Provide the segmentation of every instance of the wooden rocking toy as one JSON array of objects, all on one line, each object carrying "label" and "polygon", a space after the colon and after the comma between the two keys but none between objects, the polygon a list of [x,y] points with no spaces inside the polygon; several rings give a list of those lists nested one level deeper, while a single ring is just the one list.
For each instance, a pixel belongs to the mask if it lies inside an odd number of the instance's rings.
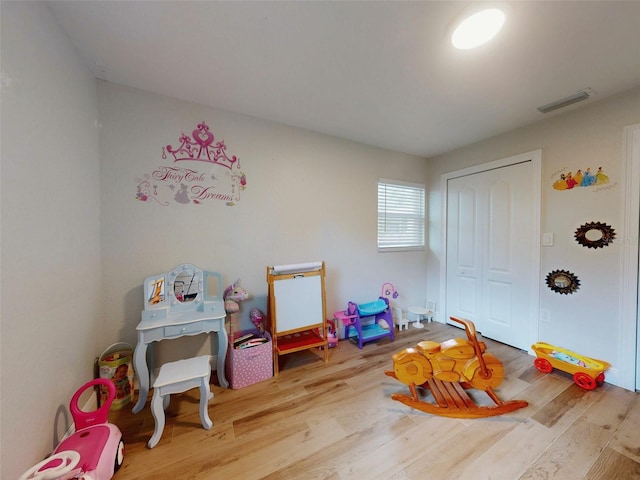
[{"label": "wooden rocking toy", "polygon": [[[436,415],[455,418],[480,418],[505,414],[527,406],[528,402],[520,400],[502,402],[493,389],[502,383],[504,376],[503,365],[496,357],[486,352],[486,343],[478,341],[474,323],[468,320],[450,317],[452,321],[458,322],[464,326],[468,340],[457,338],[440,343],[429,341],[422,341],[414,348],[408,348],[392,356],[394,370],[384,373],[409,386],[411,395],[395,393],[391,398],[417,410]],[[477,406],[464,389],[471,388],[485,391],[496,406]],[[417,387],[428,388],[431,392],[436,404],[420,400]]]}]

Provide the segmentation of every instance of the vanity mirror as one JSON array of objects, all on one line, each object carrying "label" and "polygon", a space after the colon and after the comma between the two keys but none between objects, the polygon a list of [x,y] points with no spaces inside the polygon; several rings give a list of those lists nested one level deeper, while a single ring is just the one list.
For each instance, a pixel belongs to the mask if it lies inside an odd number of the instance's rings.
[{"label": "vanity mirror", "polygon": [[[205,271],[191,264],[182,264],[173,270],[146,278],[144,284],[144,294],[145,304],[144,309],[156,316],[169,314],[169,310],[184,312],[194,310],[206,310],[217,309],[222,303],[222,274],[218,272]],[[162,314],[160,310],[168,310]]]},{"label": "vanity mirror", "polygon": [[171,273],[173,285],[173,294],[177,302],[188,303],[195,301],[202,289],[202,279],[200,275],[200,272],[190,265],[182,265]]}]

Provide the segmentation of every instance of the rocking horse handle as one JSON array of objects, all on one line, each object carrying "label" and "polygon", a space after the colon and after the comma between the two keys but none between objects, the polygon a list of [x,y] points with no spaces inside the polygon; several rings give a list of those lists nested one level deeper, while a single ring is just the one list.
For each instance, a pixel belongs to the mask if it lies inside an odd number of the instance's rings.
[{"label": "rocking horse handle", "polygon": [[450,319],[455,322],[459,323],[463,325],[467,335],[468,339],[473,343],[477,343],[476,329],[474,323],[469,320],[459,318],[451,316]]},{"label": "rocking horse handle", "polygon": [[475,325],[472,321],[451,316],[450,318],[451,320],[461,324],[464,326],[467,336],[469,340],[473,345],[475,352],[476,356],[478,359],[480,366],[481,375],[485,378],[489,378],[491,375],[486,365],[486,363],[481,350],[480,344],[478,341],[476,332]]}]

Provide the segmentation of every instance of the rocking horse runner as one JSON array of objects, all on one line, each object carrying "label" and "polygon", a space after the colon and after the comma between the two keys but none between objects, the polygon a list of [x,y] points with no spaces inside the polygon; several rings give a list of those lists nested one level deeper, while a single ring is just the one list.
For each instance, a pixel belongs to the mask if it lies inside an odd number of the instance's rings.
[{"label": "rocking horse runner", "polygon": [[[493,355],[485,352],[486,343],[478,341],[474,323],[468,320],[449,317],[464,326],[468,340],[458,338],[439,343],[431,341],[422,341],[415,348],[408,348],[392,356],[394,370],[384,373],[409,386],[411,395],[393,394],[391,398],[421,411],[441,416],[457,418],[478,418],[505,414],[527,406],[528,402],[519,400],[502,402],[493,389],[501,383],[504,377],[503,364]],[[496,405],[492,406],[477,406],[464,390],[470,388],[484,390]],[[417,387],[421,386],[430,390],[437,405],[420,400]]]}]

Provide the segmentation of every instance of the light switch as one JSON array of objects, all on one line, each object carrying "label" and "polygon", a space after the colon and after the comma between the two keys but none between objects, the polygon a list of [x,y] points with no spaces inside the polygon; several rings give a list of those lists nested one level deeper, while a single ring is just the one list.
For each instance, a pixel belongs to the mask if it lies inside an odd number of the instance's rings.
[{"label": "light switch", "polygon": [[554,238],[554,234],[552,233],[543,233],[542,244],[544,246],[552,246],[553,244]]}]

